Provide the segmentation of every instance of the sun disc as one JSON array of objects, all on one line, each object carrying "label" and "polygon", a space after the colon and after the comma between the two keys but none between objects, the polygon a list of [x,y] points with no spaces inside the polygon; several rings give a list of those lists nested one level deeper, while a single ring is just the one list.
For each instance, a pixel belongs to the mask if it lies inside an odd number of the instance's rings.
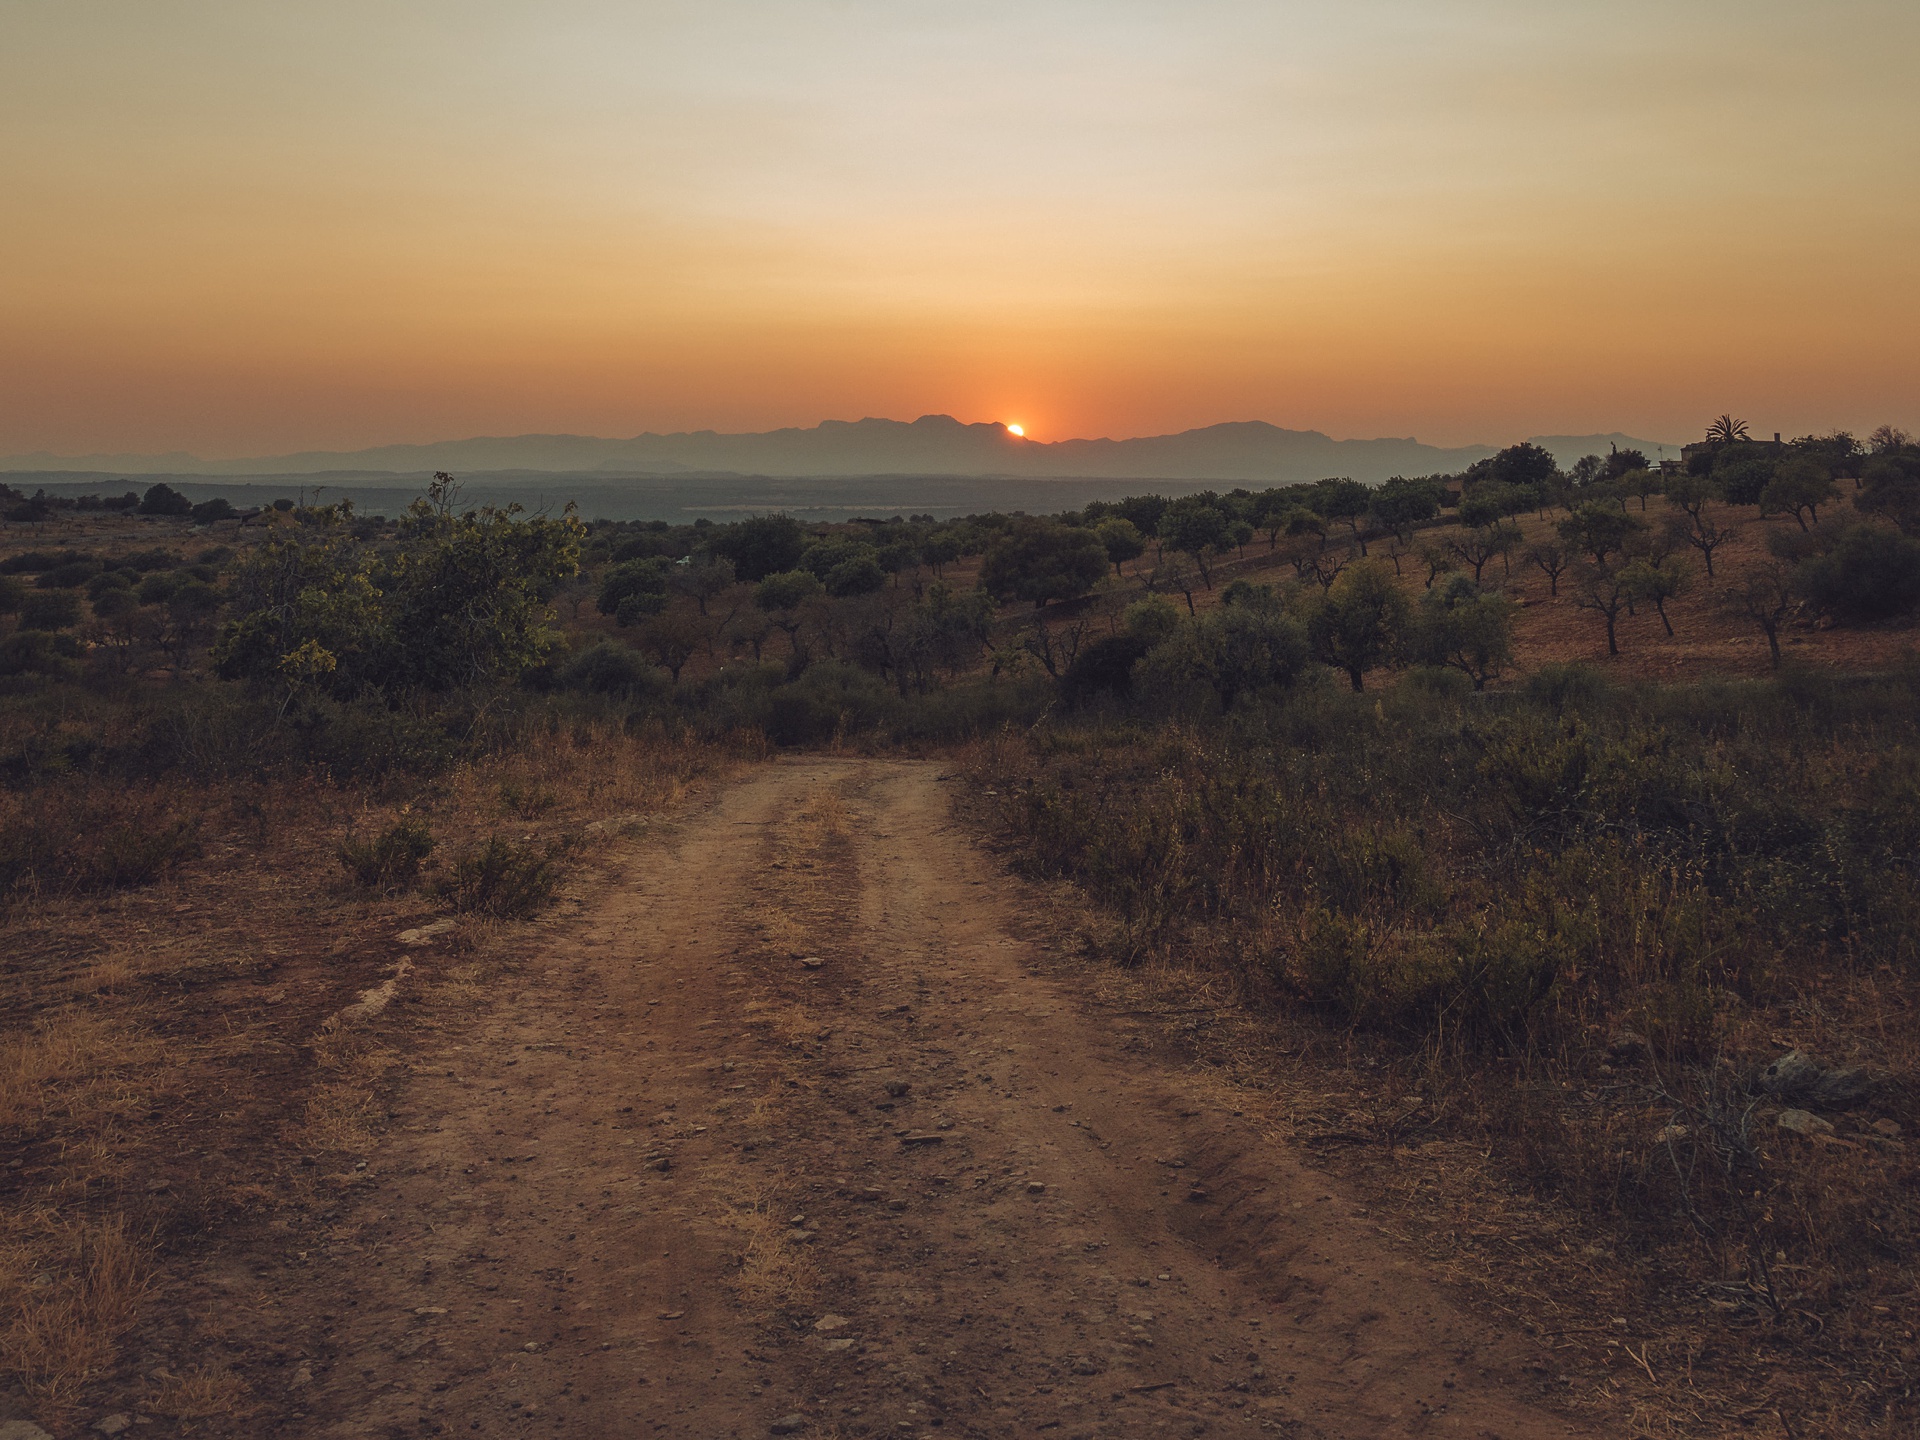
[{"label": "sun disc", "polygon": [[1022,425],[1016,423],[1012,423],[1005,426],[1008,433],[1016,437],[1024,437],[1025,431]]}]

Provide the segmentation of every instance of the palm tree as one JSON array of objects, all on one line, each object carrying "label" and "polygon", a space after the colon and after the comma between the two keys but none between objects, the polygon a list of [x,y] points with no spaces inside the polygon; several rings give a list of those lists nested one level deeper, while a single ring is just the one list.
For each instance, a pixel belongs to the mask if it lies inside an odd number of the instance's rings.
[{"label": "palm tree", "polygon": [[1750,440],[1747,423],[1724,413],[1707,428],[1706,437],[1709,442],[1724,443]]}]

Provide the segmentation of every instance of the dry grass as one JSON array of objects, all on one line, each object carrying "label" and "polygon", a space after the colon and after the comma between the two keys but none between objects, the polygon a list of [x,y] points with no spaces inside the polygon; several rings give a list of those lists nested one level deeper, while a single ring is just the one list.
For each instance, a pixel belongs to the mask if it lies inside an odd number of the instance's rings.
[{"label": "dry grass", "polygon": [[88,1383],[114,1367],[116,1342],[132,1323],[139,1304],[153,1283],[154,1265],[150,1245],[135,1235],[126,1215],[68,1216],[51,1209],[5,1216],[0,1226],[0,1362],[33,1393],[60,1411],[72,1406]]},{"label": "dry grass", "polygon": [[[1912,1317],[1920,1242],[1913,1077],[1920,1074],[1920,1009],[1897,864],[1881,867],[1852,911],[1846,949],[1823,927],[1769,932],[1816,890],[1810,879],[1776,889],[1765,871],[1731,903],[1695,882],[1667,887],[1658,868],[1594,863],[1506,884],[1487,912],[1515,911],[1528,885],[1565,884],[1570,903],[1594,903],[1588,945],[1523,1047],[1460,1042],[1453,1028],[1475,998],[1444,1007],[1445,1034],[1416,1008],[1302,1006],[1290,958],[1313,939],[1297,921],[1317,887],[1332,894],[1355,830],[1396,816],[1386,763],[1351,797],[1326,772],[1369,766],[1368,745],[1307,750],[1309,774],[1282,781],[1296,813],[1241,827],[1227,818],[1255,784],[1224,749],[1188,766],[1176,737],[1145,743],[1128,759],[1065,735],[1054,750],[1005,737],[977,751],[980,807],[1039,873],[1063,874],[1061,935],[1093,968],[1076,977],[1118,1010],[1141,1016],[1140,1044],[1194,1057],[1227,1083],[1263,1093],[1274,1131],[1354,1180],[1399,1237],[1489,1308],[1531,1328],[1577,1404],[1617,1418],[1626,1400],[1644,1396],[1640,1434],[1748,1433],[1776,1413],[1793,1434],[1850,1435],[1911,1420],[1920,1353]],[[1792,1046],[1889,1077],[1863,1106],[1824,1109],[1837,1133],[1804,1140],[1773,1123],[1789,1102],[1755,1095],[1744,1083],[1754,1068]],[[1038,839],[1006,797],[1029,779],[1058,787],[1062,805],[1089,803],[1076,834],[1106,836],[1172,816],[1156,865],[1061,862],[1077,845],[1063,829]],[[1871,766],[1827,766],[1835,734],[1821,726],[1799,746],[1805,769],[1767,793],[1772,815],[1843,816]],[[1311,869],[1281,863],[1262,885],[1247,885],[1246,852],[1332,796],[1334,829],[1308,845]],[[1449,819],[1464,803],[1452,794],[1420,818],[1434,875],[1483,863]],[[1382,902],[1364,901],[1374,948],[1418,946],[1445,918],[1396,925]],[[1898,746],[1911,725],[1859,722],[1872,745]],[[1701,942],[1711,966],[1669,968],[1677,942]],[[1636,1054],[1609,1049],[1621,1028],[1652,1040]],[[1744,1119],[1750,1148],[1728,1169],[1728,1143]],[[1906,1129],[1906,1142],[1882,1139],[1871,1124],[1891,1117]],[[1436,774],[1448,761],[1441,750],[1419,750]]]},{"label": "dry grass", "polygon": [[227,1371],[196,1366],[183,1375],[166,1374],[159,1377],[159,1384],[146,1404],[155,1414],[184,1422],[219,1418],[240,1418],[248,1412],[249,1389],[241,1378]]},{"label": "dry grass", "polygon": [[[423,815],[440,841],[435,860],[492,840],[566,850],[554,900],[565,906],[596,879],[598,854],[750,755],[598,723],[528,724],[505,745],[426,784],[228,780],[120,793],[111,781],[67,777],[28,801],[0,793],[5,817],[36,816],[44,840],[63,803],[77,816],[139,827],[191,812],[194,844],[141,883],[104,887],[36,881],[16,889],[0,920],[0,965],[9,1005],[0,1020],[0,1375],[23,1386],[41,1423],[56,1428],[105,1396],[124,1409],[130,1398],[121,1346],[131,1330],[171,1371],[145,1403],[192,1429],[247,1413],[248,1401],[236,1378],[145,1325],[146,1302],[167,1294],[180,1266],[229,1227],[276,1215],[343,1171],[386,1121],[384,1094],[404,1062],[410,1000],[418,986],[484,1005],[517,926],[475,916],[425,950],[401,951],[394,934],[437,917],[443,865],[372,896],[343,876],[334,852],[342,838],[388,826],[402,813]],[[329,1021],[388,980],[392,1003],[352,1024]],[[66,873],[98,873],[82,830],[65,824],[78,858]],[[403,955],[416,973],[395,975]]]},{"label": "dry grass", "polygon": [[813,1308],[822,1278],[809,1250],[784,1238],[791,1228],[788,1202],[782,1202],[778,1196],[757,1196],[736,1206],[722,1216],[724,1223],[743,1238],[739,1267],[731,1283],[740,1300],[752,1313],[799,1312]]}]

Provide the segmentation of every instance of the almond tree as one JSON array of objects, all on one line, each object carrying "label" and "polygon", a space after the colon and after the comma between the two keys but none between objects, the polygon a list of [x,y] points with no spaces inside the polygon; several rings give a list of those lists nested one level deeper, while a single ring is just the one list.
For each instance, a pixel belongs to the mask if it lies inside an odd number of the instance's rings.
[{"label": "almond tree", "polygon": [[1622,572],[1600,564],[1583,564],[1578,574],[1574,602],[1576,606],[1594,611],[1605,623],[1609,656],[1618,656],[1617,622],[1621,614],[1627,610],[1632,598],[1632,589],[1622,577]]}]

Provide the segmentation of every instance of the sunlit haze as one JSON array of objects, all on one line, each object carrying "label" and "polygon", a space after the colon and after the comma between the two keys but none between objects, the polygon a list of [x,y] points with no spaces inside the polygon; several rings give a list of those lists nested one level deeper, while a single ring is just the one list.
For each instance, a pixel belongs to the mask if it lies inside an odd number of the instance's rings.
[{"label": "sunlit haze", "polygon": [[1020,421],[1033,438],[1151,434],[1233,419],[1453,444],[1604,430],[1684,439],[1725,409],[1770,432],[1920,423],[1920,95],[1911,79],[1920,15],[1912,0],[1263,0],[885,0],[704,4],[553,0],[285,3],[0,0],[0,453],[187,449],[210,457],[536,431],[749,430],[868,415]]}]

